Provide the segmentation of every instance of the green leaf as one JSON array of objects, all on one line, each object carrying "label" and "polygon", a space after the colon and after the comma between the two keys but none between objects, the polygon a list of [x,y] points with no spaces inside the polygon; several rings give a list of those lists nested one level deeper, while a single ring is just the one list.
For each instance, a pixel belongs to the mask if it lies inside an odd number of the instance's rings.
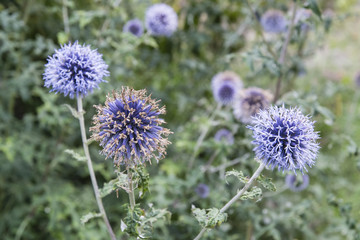
[{"label": "green leaf", "polygon": [[99,189],[100,193],[100,197],[102,197],[102,198],[108,195],[114,191],[115,190],[120,188],[124,189],[128,189],[128,180],[127,175],[121,172],[117,172],[117,178],[112,180],[107,183],[104,183],[104,184],[103,188]]},{"label": "green leaf", "polygon": [[83,225],[85,225],[85,223],[87,223],[90,219],[100,217],[103,215],[101,213],[97,213],[91,212],[81,217],[80,220]]},{"label": "green leaf", "polygon": [[267,178],[262,175],[261,175],[257,178],[257,182],[261,184],[264,188],[269,190],[272,191],[276,191],[276,187],[274,183],[270,180],[272,180],[271,178]]},{"label": "green leaf", "polygon": [[79,118],[79,114],[77,110],[72,107],[68,104],[62,104],[62,106],[64,106],[68,108],[71,112],[72,114],[75,118]]},{"label": "green leaf", "polygon": [[321,12],[316,0],[307,0],[307,1],[304,5],[304,7],[312,10],[312,12],[313,12],[321,19],[322,19]]},{"label": "green leaf", "polygon": [[249,179],[246,176],[245,178],[242,171],[237,171],[233,169],[232,171],[227,171],[225,177],[231,176],[232,175],[238,178],[239,180],[240,181],[244,183],[247,183]]},{"label": "green leaf", "polygon": [[69,149],[66,149],[64,152],[70,155],[75,159],[78,161],[83,162],[87,161],[86,160],[86,157],[78,153],[73,150]]},{"label": "green leaf", "polygon": [[139,191],[139,195],[142,199],[144,195],[144,194],[149,191],[149,179],[150,179],[149,175],[144,167],[140,167],[136,169],[135,170],[136,176],[135,174],[134,178],[137,182],[137,184]]},{"label": "green leaf", "polygon": [[194,208],[196,207],[192,206],[192,212],[194,216],[202,227],[211,228],[213,228],[220,225],[227,220],[227,214],[225,213],[221,213],[219,209],[215,208],[205,209]]},{"label": "green leaf", "polygon": [[241,200],[258,199],[262,197],[262,190],[258,187],[254,186],[256,187],[251,188],[251,190],[250,191],[246,191],[240,198]]}]

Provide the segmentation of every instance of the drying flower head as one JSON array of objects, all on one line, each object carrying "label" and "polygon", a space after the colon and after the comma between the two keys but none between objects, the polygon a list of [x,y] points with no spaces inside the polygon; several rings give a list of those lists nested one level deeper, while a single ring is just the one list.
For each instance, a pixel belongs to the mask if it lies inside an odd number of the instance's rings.
[{"label": "drying flower head", "polygon": [[197,186],[195,189],[195,191],[200,198],[207,198],[209,194],[210,190],[208,186],[208,185],[202,183],[198,185]]},{"label": "drying flower head", "polygon": [[166,4],[160,3],[159,4],[155,4],[151,6],[151,7],[147,9],[145,19],[146,28],[147,28],[151,35],[158,36],[171,36],[176,30],[178,23],[178,17],[176,13],[173,9],[173,8]]},{"label": "drying flower head", "polygon": [[251,142],[256,145],[254,149],[256,158],[273,169],[276,167],[280,170],[285,170],[294,171],[299,170],[303,173],[307,166],[311,167],[315,162],[319,148],[317,141],[319,137],[318,133],[314,131],[314,122],[310,121],[309,117],[302,114],[298,108],[287,109],[283,107],[272,106],[264,110],[261,110],[253,119],[253,126],[248,126],[253,132],[254,141]]},{"label": "drying flower head", "polygon": [[109,76],[109,72],[107,71],[108,65],[102,60],[102,55],[97,52],[97,50],[92,50],[89,46],[81,45],[76,42],[72,44],[71,43],[63,45],[60,49],[56,50],[54,55],[48,58],[48,62],[45,66],[45,72],[43,75],[45,87],[52,88],[50,92],[62,93],[66,96],[69,95],[71,99],[75,96],[85,96],[94,89],[97,88],[100,82],[105,82],[104,77]]},{"label": "drying flower head", "polygon": [[228,144],[230,145],[234,144],[234,137],[232,133],[228,130],[223,128],[223,129],[218,130],[215,135],[214,138],[216,142],[220,142],[224,141]]},{"label": "drying flower head", "polygon": [[103,149],[101,153],[107,156],[105,158],[113,158],[116,165],[123,164],[132,166],[141,164],[154,158],[158,161],[159,159],[163,158],[166,153],[166,148],[169,143],[167,136],[171,133],[168,129],[161,126],[165,121],[158,116],[165,113],[165,107],[158,108],[158,102],[147,96],[145,90],[141,90],[137,91],[130,88],[124,88],[119,92],[114,92],[108,95],[104,106],[99,105],[95,106],[98,114],[93,117],[94,126],[89,129],[93,132],[92,139],[99,141]]},{"label": "drying flower head", "polygon": [[300,177],[296,175],[292,174],[290,174],[286,176],[285,181],[286,184],[290,190],[294,192],[298,192],[302,191],[308,187],[309,183],[309,176],[306,174],[302,175],[302,179],[301,180],[299,179]]},{"label": "drying flower head", "polygon": [[138,19],[133,19],[131,20],[130,20],[125,24],[123,28],[123,32],[131,33],[132,34],[138,37],[139,37],[143,35],[143,27],[142,22]]},{"label": "drying flower head", "polygon": [[234,115],[236,118],[244,123],[250,123],[253,121],[252,117],[256,115],[260,110],[269,107],[273,97],[271,93],[262,89],[254,87],[251,87],[240,92],[240,93],[235,99],[233,105]]},{"label": "drying flower head", "polygon": [[278,33],[285,32],[287,28],[287,21],[282,11],[276,10],[271,9],[271,10],[266,11],[261,18],[261,20],[260,22],[264,30],[265,31],[271,33]]},{"label": "drying flower head", "polygon": [[224,71],[226,72],[221,72],[215,75],[212,79],[212,80],[211,84],[214,97],[217,102],[224,105],[231,104],[234,100],[235,97],[243,87],[243,84],[240,78],[236,73],[229,71]]}]

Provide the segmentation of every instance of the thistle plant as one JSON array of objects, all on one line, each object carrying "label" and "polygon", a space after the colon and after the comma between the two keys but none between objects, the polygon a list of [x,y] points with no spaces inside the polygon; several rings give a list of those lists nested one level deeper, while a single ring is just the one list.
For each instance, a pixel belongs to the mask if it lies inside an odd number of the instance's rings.
[{"label": "thistle plant", "polygon": [[63,45],[59,50],[56,50],[54,55],[48,58],[48,62],[45,66],[45,73],[43,74],[45,83],[45,87],[51,88],[50,92],[61,93],[72,98],[76,95],[77,101],[77,111],[72,109],[73,113],[79,120],[83,146],[93,188],[100,214],[102,216],[105,223],[111,239],[115,240],[116,238],[108,219],[103,205],[98,186],[89,151],[85,127],[85,123],[83,115],[84,113],[83,109],[82,98],[92,92],[95,88],[99,88],[99,83],[106,81],[102,78],[109,76],[108,67],[102,58],[102,55],[95,50],[91,50],[90,46],[81,45],[76,42]]},{"label": "thistle plant", "polygon": [[242,80],[240,78],[236,73],[229,71],[224,71],[226,72],[221,72],[216,74],[212,79],[211,81],[211,85],[214,97],[217,102],[222,105],[227,105],[231,104],[234,100],[236,95],[239,93],[243,86]]},{"label": "thistle plant", "polygon": [[269,9],[271,10],[266,11],[261,18],[261,24],[265,32],[274,33],[281,33],[286,31],[287,27],[287,21],[283,13],[279,10]]},{"label": "thistle plant", "polygon": [[123,28],[123,32],[130,33],[137,37],[139,37],[143,35],[143,31],[144,31],[143,27],[143,23],[138,19],[133,19],[128,21],[127,21]]},{"label": "thistle plant", "polygon": [[146,12],[145,19],[145,24],[147,29],[151,35],[156,36],[164,36],[169,37],[176,31],[178,23],[178,17],[176,13],[173,9],[173,8],[168,5],[163,3],[158,3],[160,4],[155,4],[148,8]]}]

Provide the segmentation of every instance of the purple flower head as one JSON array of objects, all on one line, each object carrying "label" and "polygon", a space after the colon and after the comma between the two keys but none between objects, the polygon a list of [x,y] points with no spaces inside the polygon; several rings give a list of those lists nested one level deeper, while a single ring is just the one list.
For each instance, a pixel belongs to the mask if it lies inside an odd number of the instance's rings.
[{"label": "purple flower head", "polygon": [[151,35],[158,36],[170,36],[176,31],[178,23],[178,17],[176,13],[173,9],[173,8],[166,4],[160,3],[159,4],[155,4],[148,8],[146,12],[145,21],[146,28],[147,28]]},{"label": "purple flower head", "polygon": [[299,179],[300,177],[296,175],[292,174],[288,175],[287,175],[285,179],[285,182],[289,189],[294,192],[298,192],[302,191],[308,187],[309,183],[309,176],[306,174],[302,175],[302,179],[301,180]]},{"label": "purple flower head", "polygon": [[314,122],[312,122],[308,116],[304,116],[298,108],[293,108],[287,109],[283,107],[272,106],[264,110],[260,110],[258,114],[253,119],[253,126],[248,126],[253,132],[254,141],[251,142],[255,145],[254,151],[257,159],[261,161],[268,166],[271,166],[273,170],[276,166],[280,170],[286,170],[293,171],[300,170],[303,174],[303,170],[307,171],[306,165],[310,167],[314,164],[319,149],[319,145],[316,140],[319,139],[318,132],[314,132]]},{"label": "purple flower head", "polygon": [[138,37],[139,37],[143,35],[143,26],[142,22],[138,19],[134,19],[127,21],[123,28],[123,32],[131,33],[132,34]]},{"label": "purple flower head", "polygon": [[243,87],[243,84],[241,80],[237,74],[233,72],[229,71],[224,71],[226,72],[221,72],[215,75],[212,79],[212,80],[211,84],[214,97],[217,102],[223,105],[227,105],[232,103],[233,102],[235,97]]},{"label": "purple flower head", "polygon": [[223,128],[223,129],[218,130],[215,135],[214,138],[216,142],[224,142],[230,145],[233,145],[234,143],[234,137],[232,133],[228,130]]},{"label": "purple flower head", "polygon": [[91,93],[95,88],[99,88],[98,86],[100,82],[105,82],[104,77],[109,76],[109,72],[107,71],[108,65],[103,61],[102,56],[95,50],[90,49],[90,46],[80,45],[77,41],[73,44],[63,45],[60,49],[55,50],[55,54],[47,59],[49,61],[45,66],[45,73],[43,74],[44,84],[46,88],[52,88],[49,92],[63,93],[65,97],[69,94],[70,98],[81,96],[86,96],[89,92]]},{"label": "purple flower head", "polygon": [[355,75],[354,80],[356,87],[360,88],[360,71]]},{"label": "purple flower head", "polygon": [[260,22],[264,30],[265,31],[271,33],[278,33],[285,32],[287,28],[287,21],[282,11],[276,10],[271,9],[271,10],[266,11],[261,18]]},{"label": "purple flower head", "polygon": [[137,91],[130,88],[124,88],[119,92],[114,92],[108,95],[104,106],[100,105],[96,106],[98,114],[93,117],[94,126],[89,129],[93,132],[92,139],[99,141],[104,150],[100,152],[108,157],[114,158],[115,165],[124,164],[132,166],[141,164],[154,158],[158,161],[165,156],[167,145],[171,143],[167,140],[167,136],[171,133],[168,129],[161,126],[165,121],[157,116],[165,113],[165,107],[159,108],[158,101],[154,100],[147,96],[145,90],[141,90]]},{"label": "purple flower head", "polygon": [[248,123],[249,124],[253,121],[252,117],[256,115],[259,111],[266,108],[270,106],[270,103],[273,97],[271,93],[262,89],[254,87],[246,89],[239,94],[235,99],[233,104],[234,116],[239,120],[244,123]]},{"label": "purple flower head", "polygon": [[201,183],[195,188],[195,190],[196,194],[201,198],[207,198],[209,194],[210,190],[208,186],[208,185]]}]

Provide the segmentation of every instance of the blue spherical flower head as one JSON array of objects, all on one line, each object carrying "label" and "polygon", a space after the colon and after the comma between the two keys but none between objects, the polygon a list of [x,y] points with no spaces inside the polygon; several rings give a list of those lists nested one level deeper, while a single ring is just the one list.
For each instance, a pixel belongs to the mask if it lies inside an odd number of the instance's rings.
[{"label": "blue spherical flower head", "polygon": [[272,101],[273,95],[269,92],[265,90],[255,87],[251,87],[240,92],[240,93],[235,99],[233,103],[234,117],[244,123],[252,123],[254,117],[260,110],[265,109],[270,106],[270,102]]},{"label": "blue spherical flower head", "polygon": [[278,33],[285,32],[287,28],[287,22],[285,17],[284,16],[283,12],[276,10],[271,9],[271,10],[266,11],[261,18],[261,20],[260,22],[264,30],[265,31],[271,33]]},{"label": "blue spherical flower head", "polygon": [[48,57],[48,62],[45,66],[45,72],[43,75],[45,87],[52,88],[50,92],[62,93],[66,96],[69,95],[71,99],[75,96],[85,96],[93,91],[93,89],[98,88],[99,82],[105,82],[104,77],[109,76],[109,72],[107,71],[108,65],[103,61],[102,56],[95,50],[90,49],[90,46],[81,45],[76,42],[72,44],[70,43],[61,47],[59,50],[55,50],[55,55]]},{"label": "blue spherical flower head", "polygon": [[128,166],[133,166],[141,164],[154,158],[158,161],[166,155],[166,146],[171,143],[167,140],[167,136],[171,133],[168,129],[161,126],[165,121],[158,116],[165,113],[165,107],[159,108],[158,102],[146,96],[146,90],[141,90],[137,91],[130,88],[122,88],[121,92],[114,92],[108,95],[104,106],[99,105],[95,106],[98,114],[93,117],[94,126],[89,129],[93,132],[92,139],[99,141],[104,150],[100,151],[108,158],[113,158],[116,165],[125,164]]},{"label": "blue spherical flower head", "polygon": [[216,142],[224,142],[230,145],[234,144],[234,137],[232,133],[228,130],[223,128],[223,129],[218,130],[215,135],[214,138]]},{"label": "blue spherical flower head", "polygon": [[143,34],[143,27],[142,22],[138,19],[133,19],[131,20],[130,20],[125,24],[123,28],[123,32],[127,32],[132,34],[138,37],[142,36]]},{"label": "blue spherical flower head", "polygon": [[301,178],[293,174],[291,174],[286,176],[285,181],[286,184],[289,189],[294,192],[298,192],[302,191],[308,187],[310,181],[309,180],[309,176],[306,174],[302,175],[302,179],[298,179]]},{"label": "blue spherical flower head", "polygon": [[177,15],[173,9],[173,8],[166,4],[161,3],[159,4],[155,4],[151,6],[151,7],[147,9],[145,19],[146,28],[147,28],[151,35],[156,36],[170,36],[176,31],[178,23],[178,19]]},{"label": "blue spherical flower head", "polygon": [[302,114],[298,108],[287,109],[283,107],[272,106],[264,110],[261,110],[253,119],[253,126],[248,126],[249,129],[253,130],[253,135],[254,141],[251,142],[255,145],[254,151],[257,159],[261,161],[268,166],[279,169],[293,171],[300,170],[303,174],[303,170],[307,171],[306,166],[311,167],[315,162],[319,148],[317,141],[319,137],[318,133],[314,131],[314,122],[310,121],[309,117]]},{"label": "blue spherical flower head", "polygon": [[208,185],[201,183],[195,188],[195,191],[200,198],[207,198],[209,194],[210,190],[208,186]]},{"label": "blue spherical flower head", "polygon": [[243,84],[240,78],[236,73],[229,71],[224,71],[226,72],[221,72],[215,75],[212,79],[211,84],[214,97],[217,102],[223,105],[227,105],[231,104],[234,100],[235,97],[243,87]]}]

